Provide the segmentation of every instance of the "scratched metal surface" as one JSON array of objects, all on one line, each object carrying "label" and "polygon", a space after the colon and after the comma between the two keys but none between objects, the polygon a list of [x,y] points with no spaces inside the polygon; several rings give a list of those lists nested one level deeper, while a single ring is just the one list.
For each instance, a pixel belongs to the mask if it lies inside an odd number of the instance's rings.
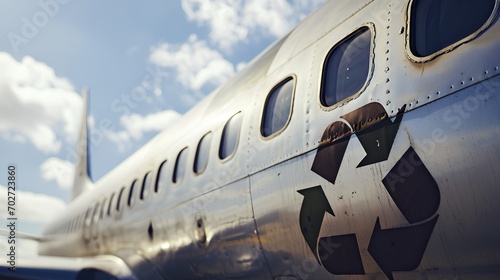
[{"label": "scratched metal surface", "polygon": [[[387,279],[498,278],[500,274],[499,212],[500,152],[500,70],[500,24],[496,21],[480,36],[427,63],[410,62],[406,48],[406,1],[380,1],[330,1],[256,62],[253,75],[240,76],[202,101],[169,130],[165,131],[97,183],[96,189],[77,198],[53,228],[68,227],[64,222],[71,221],[70,230],[46,237],[40,246],[40,253],[63,256],[90,256],[100,254],[112,254],[121,257],[141,279]],[[362,26],[370,26],[373,34],[372,68],[365,89],[348,102],[334,108],[324,108],[319,101],[320,78],[324,59],[332,46]],[[260,134],[260,122],[266,96],[275,85],[292,74],[296,79],[293,112],[286,130],[266,140]],[[126,203],[131,182],[150,171],[156,179],[159,165],[167,159],[167,178],[171,178],[176,156],[184,147],[189,147],[187,175],[179,184],[164,184],[156,194],[149,185],[149,194],[129,207]],[[217,158],[218,142],[225,122],[240,110],[244,116],[237,152],[230,160],[221,161]],[[109,201],[112,192],[116,195],[125,186],[121,212],[112,210],[111,215],[85,223],[85,213],[97,202]],[[209,130],[214,134],[207,170],[199,176],[191,172],[197,143]],[[335,122],[341,122],[354,129],[342,146],[332,138],[325,145],[324,131]],[[371,122],[368,112],[383,110],[387,116],[358,131],[352,120]],[[324,176],[324,159],[315,160],[320,153],[328,160],[340,161],[336,176]],[[378,104],[374,110],[365,110],[367,104]],[[371,158],[360,165],[368,153]],[[316,160],[322,168],[313,167]],[[378,152],[381,145],[385,152]]]},{"label": "scratched metal surface", "polygon": [[[356,168],[365,156],[365,151],[355,135],[351,138],[341,165],[339,174],[334,184],[310,171],[316,152],[312,152],[283,164],[252,175],[251,180],[252,194],[258,229],[261,238],[272,241],[263,244],[265,254],[274,276],[292,274],[298,279],[336,279],[333,275],[320,266],[306,242],[295,242],[302,237],[299,216],[305,198],[297,191],[321,185],[335,216],[323,212],[324,216],[310,217],[323,221],[319,237],[343,235],[355,233],[365,273],[371,279],[384,279],[383,273],[368,248],[372,239],[377,218],[383,230],[425,224],[419,221],[410,224],[382,182],[410,147],[414,149],[439,188],[439,196],[435,193],[418,204],[410,207],[417,207],[416,212],[425,209],[432,199],[439,199],[439,208],[433,213],[424,213],[426,222],[439,216],[419,266],[411,272],[395,272],[396,279],[412,279],[423,277],[438,279],[453,277],[464,279],[478,273],[483,277],[499,277],[500,243],[496,237],[500,229],[500,220],[496,217],[500,207],[497,202],[500,198],[498,164],[500,157],[500,147],[495,144],[500,134],[499,90],[482,92],[484,100],[471,101],[475,94],[486,88],[483,83],[405,114],[388,159],[374,165]],[[470,112],[466,109],[464,119],[455,108],[465,108],[467,103],[476,104]],[[484,83],[500,84],[500,77],[496,77]],[[403,174],[411,171],[412,165],[401,168]],[[415,243],[418,236],[410,238]],[[423,124],[422,119],[430,120]]]}]

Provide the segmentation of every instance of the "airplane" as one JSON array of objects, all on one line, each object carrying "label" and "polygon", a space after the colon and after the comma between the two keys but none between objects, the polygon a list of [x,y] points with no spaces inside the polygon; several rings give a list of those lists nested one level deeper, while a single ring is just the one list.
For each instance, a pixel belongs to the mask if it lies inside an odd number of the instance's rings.
[{"label": "airplane", "polygon": [[71,202],[66,210],[49,225],[41,236],[26,236],[39,241],[39,260],[31,262],[18,261],[15,272],[7,270],[12,264],[2,262],[1,279],[261,279],[284,280],[315,279],[498,279],[500,275],[500,81],[500,29],[498,0],[469,1],[465,0],[334,0],[325,3],[285,36],[274,43],[225,84],[214,91],[170,127],[162,132],[96,183],[89,176],[87,115],[88,97],[84,93],[85,107],[78,146],[78,156]]}]

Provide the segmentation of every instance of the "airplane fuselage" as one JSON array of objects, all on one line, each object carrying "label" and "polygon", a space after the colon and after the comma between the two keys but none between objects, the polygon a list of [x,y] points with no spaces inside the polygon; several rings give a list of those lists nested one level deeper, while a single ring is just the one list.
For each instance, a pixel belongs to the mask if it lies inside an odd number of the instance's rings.
[{"label": "airplane fuselage", "polygon": [[[76,198],[56,222],[48,227],[46,238],[40,245],[40,254],[73,257],[114,255],[124,260],[139,279],[376,279],[499,277],[500,273],[500,187],[500,35],[497,1],[466,6],[467,1],[439,1],[442,11],[424,1],[329,1],[267,50],[225,85],[216,90],[169,128]],[[471,29],[462,36],[454,30],[441,30],[442,34],[425,35],[437,27],[446,28],[435,17],[452,21],[456,29]],[[287,99],[274,94],[278,89],[292,91]],[[205,166],[201,155],[204,150],[208,159]],[[201,139],[208,134],[206,145],[201,145]],[[274,117],[267,126],[268,111]],[[469,22],[460,18],[470,12]],[[430,27],[420,31],[426,21]]]}]

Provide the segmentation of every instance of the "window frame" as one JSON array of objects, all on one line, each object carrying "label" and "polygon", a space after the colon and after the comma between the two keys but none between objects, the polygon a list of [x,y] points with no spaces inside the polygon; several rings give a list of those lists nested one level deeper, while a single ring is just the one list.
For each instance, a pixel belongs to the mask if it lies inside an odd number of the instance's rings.
[{"label": "window frame", "polygon": [[[213,131],[209,131],[202,136],[198,142],[193,163],[193,167],[192,170],[195,175],[200,175],[205,172],[206,168],[207,169],[210,158],[212,144],[214,137]],[[200,170],[196,170],[197,160],[198,162],[198,157],[200,149],[200,145],[205,138],[206,137],[210,135],[210,137],[211,137],[208,149],[207,159],[203,169]]]},{"label": "window frame", "polygon": [[[142,178],[142,181],[140,187],[139,197],[139,201],[143,202],[148,198],[150,193],[150,189],[147,188],[151,187],[145,184],[149,183],[149,185],[151,185],[152,177],[153,175],[151,170],[150,170],[146,172]],[[146,181],[149,179],[149,182]]]},{"label": "window frame", "polygon": [[113,211],[113,206],[115,198],[116,193],[114,192],[113,192],[110,197],[109,201],[108,202],[107,216],[110,217],[112,215]]},{"label": "window frame", "polygon": [[[353,100],[358,98],[367,88],[370,84],[374,74],[375,52],[375,43],[376,31],[374,23],[368,22],[358,26],[352,30],[335,43],[332,47],[329,48],[326,54],[323,59],[322,64],[319,82],[319,87],[318,102],[321,108],[326,111],[330,111],[343,106]],[[366,79],[364,83],[359,90],[348,97],[344,98],[329,106],[324,105],[322,100],[323,90],[324,76],[328,65],[327,62],[329,59],[330,55],[335,49],[348,40],[354,36],[363,28],[368,28],[371,37],[370,42],[369,66],[368,73]]]},{"label": "window frame", "polygon": [[[167,172],[168,168],[167,164],[168,160],[166,158],[165,160],[161,162],[156,170],[156,176],[155,180],[154,189],[153,193],[157,195],[161,194],[162,191],[160,189],[158,184],[160,179],[161,173],[161,172],[165,167],[165,171],[163,172]],[[166,176],[168,182],[168,175],[167,177]],[[167,185],[167,183],[164,184]]]},{"label": "window frame", "polygon": [[104,220],[106,213],[107,209],[106,209],[107,207],[108,199],[109,198],[105,197],[104,198],[101,203],[102,203],[101,210],[99,215],[100,215],[99,219],[102,220]]},{"label": "window frame", "polygon": [[97,201],[95,204],[92,216],[91,225],[96,225],[98,223],[99,219],[99,213],[101,206],[101,201]]},{"label": "window frame", "polygon": [[85,227],[89,227],[91,223],[92,219],[92,211],[94,207],[93,203],[92,202],[91,206],[87,207],[87,210],[86,210],[83,222],[83,226]]},{"label": "window frame", "polygon": [[[222,129],[221,136],[219,142],[217,153],[217,156],[219,160],[223,163],[230,161],[235,155],[239,147],[241,138],[241,132],[243,121],[243,111],[238,111],[226,120]],[[222,159],[220,156],[222,141],[224,135],[224,131],[228,123],[238,114],[241,114],[241,121],[238,132],[238,139],[234,148],[234,149],[231,154]]]},{"label": "window frame", "polygon": [[[288,127],[293,115],[294,109],[293,111],[297,82],[297,78],[296,74],[289,74],[279,82],[273,86],[267,95],[262,110],[260,122],[260,137],[265,140],[269,140],[274,138],[281,134]],[[292,94],[291,98],[290,107],[290,112],[287,120],[283,127],[277,131],[265,137],[262,132],[264,119],[264,116],[266,113],[269,99],[272,93],[278,88],[284,85],[291,80],[293,80]]]},{"label": "window frame", "polygon": [[136,179],[134,179],[130,185],[129,188],[127,201],[127,205],[129,209],[132,209],[134,206],[137,200],[135,194],[137,191],[135,187],[138,180]]},{"label": "window frame", "polygon": [[[171,181],[173,185],[180,185],[184,180],[184,179],[187,175],[188,162],[189,156],[188,152],[189,152],[188,146],[187,146],[183,148],[182,148],[177,155],[174,165],[173,173],[172,174]],[[178,167],[180,156],[185,152],[186,154],[186,158],[184,174],[183,174],[182,178],[179,179],[177,172],[178,172]],[[174,179],[175,177],[175,181]]]},{"label": "window frame", "polygon": [[431,61],[440,56],[446,53],[450,52],[454,50],[458,47],[473,40],[481,34],[488,28],[490,27],[497,17],[499,8],[499,1],[495,1],[495,4],[489,18],[486,21],[480,28],[473,33],[458,41],[442,49],[427,56],[421,57],[414,54],[411,49],[410,39],[411,35],[411,22],[412,18],[411,16],[413,3],[420,0],[410,0],[407,5],[405,16],[405,50],[406,54],[410,61],[417,63],[423,63]]},{"label": "window frame", "polygon": [[120,190],[118,194],[118,195],[115,207],[115,212],[120,214],[123,209],[122,205],[123,203],[124,197],[123,199],[123,194],[126,188],[124,185]]}]

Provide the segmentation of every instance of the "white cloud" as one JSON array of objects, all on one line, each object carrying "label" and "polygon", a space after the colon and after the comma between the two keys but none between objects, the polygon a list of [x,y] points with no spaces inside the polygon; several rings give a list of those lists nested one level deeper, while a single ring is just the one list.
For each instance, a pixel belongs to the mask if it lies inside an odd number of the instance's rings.
[{"label": "white cloud", "polygon": [[237,71],[240,71],[248,65],[248,62],[247,62],[241,61],[243,62],[239,62],[236,67]]},{"label": "white cloud", "polygon": [[74,165],[68,161],[64,160],[55,157],[51,157],[46,160],[40,165],[40,170],[41,176],[44,180],[48,182],[52,181],[56,181],[59,188],[67,190],[71,188],[73,183],[74,177]]},{"label": "white cloud", "polygon": [[[16,192],[16,215],[20,221],[33,222],[42,224],[46,224],[61,213],[66,206],[65,202],[58,198],[52,196],[24,191],[17,189]],[[0,205],[7,205],[7,187],[0,185]],[[2,211],[0,215],[3,219],[7,217],[7,211]]]},{"label": "white cloud", "polygon": [[143,136],[144,133],[149,132],[161,131],[165,129],[181,116],[178,113],[172,110],[166,110],[143,116],[136,114],[125,115],[120,118],[120,122],[124,128],[124,130],[118,131],[105,131],[107,138],[118,145],[118,149],[122,151],[129,146],[132,140],[140,140]]},{"label": "white cloud", "polygon": [[199,91],[202,87],[210,85],[217,86],[228,80],[235,72],[233,65],[229,61],[225,60],[219,52],[210,48],[205,41],[199,40],[195,35],[191,35],[186,43],[179,46],[173,45],[166,43],[161,44],[153,48],[150,57],[150,62],[161,67],[170,68],[174,69],[177,73],[176,78],[179,83],[185,87],[192,90]]},{"label": "white cloud", "polygon": [[254,0],[252,1],[247,1],[243,11],[242,24],[250,29],[259,30],[257,29],[267,30],[271,36],[279,37],[283,35],[291,29],[298,19],[294,15],[294,11],[292,5],[285,0],[275,1],[264,1]]},{"label": "white cloud", "polygon": [[[200,25],[205,25],[209,28],[210,45],[206,40],[201,40],[193,33],[186,42],[182,44],[163,43],[152,47],[149,61],[158,67],[170,70],[178,83],[188,90],[192,95],[181,93],[176,97],[185,105],[189,105],[203,97],[203,94],[219,86],[225,82],[245,66],[245,62],[234,65],[229,61],[218,51],[217,47],[228,52],[237,44],[250,38],[262,36],[279,37],[285,34],[304,17],[325,0],[278,0],[274,1],[256,0],[182,0],[181,4],[188,20],[196,22]],[[155,85],[155,96],[161,96],[163,90]],[[123,135],[111,135],[115,138],[123,138]]]},{"label": "white cloud", "polygon": [[174,121],[180,116],[177,112],[171,110],[167,110],[150,114],[146,116],[142,116],[137,114],[133,114],[127,115],[122,116],[120,120],[122,124],[131,136],[132,138],[136,139],[140,139],[144,132],[157,131],[161,131],[167,128]]},{"label": "white cloud", "polygon": [[197,22],[201,25],[204,24],[208,24],[211,30],[210,33],[210,38],[223,49],[228,49],[234,45],[235,43],[245,39],[248,33],[248,28],[240,23],[241,19],[241,11],[237,8],[242,6],[240,0],[222,0],[218,1],[206,0],[182,0],[182,7],[187,16],[188,20]]},{"label": "white cloud", "polygon": [[279,37],[284,35],[304,17],[320,5],[324,0],[277,0],[273,1],[261,0],[182,0],[182,6],[188,20],[196,22],[201,25],[207,25],[210,29],[210,37],[212,41],[224,50],[229,50],[237,43],[245,40],[249,37],[259,34],[275,37]]},{"label": "white cloud", "polygon": [[129,148],[131,144],[131,138],[129,134],[125,130],[117,131],[108,130],[104,131],[105,136],[112,142],[116,144],[117,146],[118,151],[122,152]]},{"label": "white cloud", "polygon": [[0,105],[0,135],[8,140],[16,142],[30,142],[39,150],[46,153],[58,153],[64,141],[72,141],[76,139],[79,114],[74,112],[80,112],[82,102],[80,96],[74,92],[73,87],[68,80],[56,76],[54,70],[45,64],[37,61],[27,55],[19,62],[7,53],[0,51],[0,97],[2,101]]}]

